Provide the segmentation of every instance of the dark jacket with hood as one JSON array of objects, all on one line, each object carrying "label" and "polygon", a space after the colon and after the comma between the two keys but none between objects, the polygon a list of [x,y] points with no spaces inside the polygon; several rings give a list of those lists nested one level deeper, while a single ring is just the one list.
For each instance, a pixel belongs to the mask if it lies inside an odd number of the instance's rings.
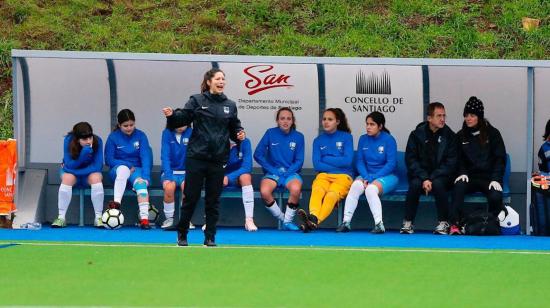
[{"label": "dark jacket with hood", "polygon": [[235,102],[227,98],[224,94],[216,95],[206,92],[191,96],[183,109],[183,125],[193,124],[193,131],[190,138],[186,154],[188,158],[225,163],[228,161],[230,148],[230,138],[237,143],[237,133],[243,129],[237,114],[237,108]]},{"label": "dark jacket with hood", "polygon": [[480,132],[478,128],[469,128],[464,125],[462,129],[457,134],[458,140],[460,144],[459,159],[459,166],[458,175],[465,175],[496,181],[502,184],[506,166],[506,149],[500,132],[487,122],[487,141],[482,145]]},{"label": "dark jacket with hood", "polygon": [[[446,125],[434,133],[430,132],[429,123],[426,121],[417,125],[416,129],[411,132],[409,136],[406,148],[405,159],[409,179],[416,178],[420,178],[422,181],[427,180],[433,180],[439,177],[451,177],[455,175],[457,160],[457,149],[456,134]],[[433,154],[431,148],[437,148],[436,158]],[[438,145],[429,144],[436,141]]]}]

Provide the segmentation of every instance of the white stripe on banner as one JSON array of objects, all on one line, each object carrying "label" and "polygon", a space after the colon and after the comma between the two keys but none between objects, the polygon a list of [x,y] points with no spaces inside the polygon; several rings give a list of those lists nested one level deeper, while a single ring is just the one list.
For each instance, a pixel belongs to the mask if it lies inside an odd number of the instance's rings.
[{"label": "white stripe on banner", "polygon": [[[550,255],[550,251],[528,251],[494,250],[472,250],[450,249],[422,249],[400,248],[356,248],[334,247],[293,247],[271,246],[238,246],[218,246],[213,249],[230,249],[271,250],[269,251],[277,250],[286,251],[290,250],[303,251],[331,251],[376,252],[390,252],[413,253],[429,253],[452,254],[508,254],[531,255]],[[122,247],[145,248],[191,249],[203,248],[203,245],[193,245],[185,247],[149,244],[109,244],[87,243],[57,243],[35,242],[0,242],[0,244],[14,244],[26,246],[63,246],[86,247]]]}]

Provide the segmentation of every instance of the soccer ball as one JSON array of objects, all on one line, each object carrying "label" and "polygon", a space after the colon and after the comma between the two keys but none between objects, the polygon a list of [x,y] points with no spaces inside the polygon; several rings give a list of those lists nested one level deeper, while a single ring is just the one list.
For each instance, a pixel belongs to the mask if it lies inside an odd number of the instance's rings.
[{"label": "soccer ball", "polygon": [[124,216],[120,210],[116,209],[112,208],[114,209],[107,209],[102,215],[102,221],[103,223],[105,228],[110,229],[117,229],[121,227],[123,225],[124,221]]},{"label": "soccer ball", "polygon": [[159,217],[159,211],[154,205],[150,204],[149,206],[148,213],[148,220],[152,223],[156,223]]}]

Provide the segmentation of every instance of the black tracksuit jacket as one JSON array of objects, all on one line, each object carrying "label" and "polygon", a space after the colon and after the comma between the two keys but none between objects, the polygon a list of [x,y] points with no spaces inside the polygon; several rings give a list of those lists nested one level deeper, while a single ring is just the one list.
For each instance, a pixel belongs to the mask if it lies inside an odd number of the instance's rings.
[{"label": "black tracksuit jacket", "polygon": [[428,133],[429,123],[426,121],[417,125],[416,129],[411,132],[409,136],[406,148],[405,159],[409,178],[419,178],[423,181],[428,180],[432,181],[438,177],[451,177],[455,175],[457,160],[457,149],[456,134],[446,125],[436,132],[438,145],[437,156],[435,160],[430,155],[429,143],[430,139]]},{"label": "black tracksuit jacket", "polygon": [[472,129],[465,127],[457,133],[458,140],[460,148],[459,155],[459,160],[458,175],[464,174],[469,176],[498,182],[502,184],[506,166],[506,149],[501,135],[499,131],[487,122],[487,142],[482,146],[477,129]]},{"label": "black tracksuit jacket", "polygon": [[184,125],[193,124],[193,131],[188,146],[186,154],[188,158],[200,160],[226,163],[229,157],[230,143],[230,137],[233,141],[238,142],[236,135],[242,128],[240,120],[238,118],[237,108],[235,102],[227,98],[224,94],[218,95],[211,94],[210,92],[205,92],[191,96],[189,100],[185,105],[183,110],[184,114]]}]

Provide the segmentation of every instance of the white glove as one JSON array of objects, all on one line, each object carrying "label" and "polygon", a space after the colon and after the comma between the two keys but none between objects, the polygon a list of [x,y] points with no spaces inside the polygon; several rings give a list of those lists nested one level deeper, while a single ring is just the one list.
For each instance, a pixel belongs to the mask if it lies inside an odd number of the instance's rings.
[{"label": "white glove", "polygon": [[491,181],[489,185],[489,190],[492,189],[497,190],[495,191],[500,191],[501,193],[502,189],[502,188],[499,182],[495,181]]},{"label": "white glove", "polygon": [[467,175],[462,175],[458,176],[455,180],[454,183],[456,183],[460,181],[467,182],[469,182],[469,179]]}]

